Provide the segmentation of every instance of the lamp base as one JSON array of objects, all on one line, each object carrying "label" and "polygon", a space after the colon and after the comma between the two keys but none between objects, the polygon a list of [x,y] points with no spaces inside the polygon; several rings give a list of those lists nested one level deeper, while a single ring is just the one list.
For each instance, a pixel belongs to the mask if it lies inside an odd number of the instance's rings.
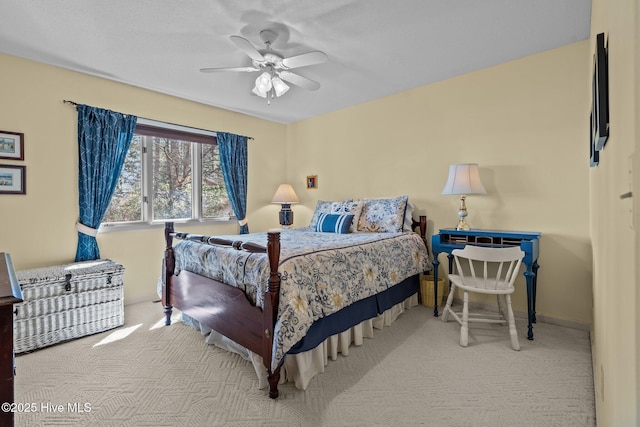
[{"label": "lamp base", "polygon": [[461,195],[460,200],[460,204],[458,213],[459,221],[456,227],[456,230],[469,230],[470,228],[468,224],[466,222],[466,218],[468,214],[465,203],[466,195]]},{"label": "lamp base", "polygon": [[463,230],[469,230],[470,228],[469,226],[464,219],[461,218],[458,223],[456,227],[456,230],[460,231]]},{"label": "lamp base", "polygon": [[282,208],[280,212],[279,213],[279,222],[283,228],[289,228],[293,223],[294,213],[291,209],[289,204],[282,204]]}]

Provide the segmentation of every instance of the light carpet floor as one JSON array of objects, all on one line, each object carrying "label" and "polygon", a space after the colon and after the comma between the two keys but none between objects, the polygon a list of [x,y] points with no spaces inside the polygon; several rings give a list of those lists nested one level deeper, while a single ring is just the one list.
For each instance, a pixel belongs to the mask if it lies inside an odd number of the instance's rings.
[{"label": "light carpet floor", "polygon": [[[360,347],[351,347],[349,356],[329,362],[325,373],[314,378],[307,390],[298,390],[291,384],[281,385],[279,399],[269,400],[265,390],[259,390],[252,365],[238,356],[205,344],[199,332],[178,322],[169,327],[162,326],[161,305],[148,302],[125,307],[126,325],[120,328],[18,356],[15,402],[34,404],[35,413],[16,413],[16,426],[408,426],[419,425],[444,427],[451,426],[595,426],[594,391],[589,336],[588,332],[542,323],[535,325],[535,341],[527,341],[525,320],[518,318],[521,352],[511,350],[507,328],[499,325],[480,325],[471,329],[469,348],[458,346],[459,326],[455,321],[444,323],[432,316],[432,309],[421,306],[412,308],[389,327],[379,330]],[[51,412],[58,404],[63,406],[62,412]]]}]

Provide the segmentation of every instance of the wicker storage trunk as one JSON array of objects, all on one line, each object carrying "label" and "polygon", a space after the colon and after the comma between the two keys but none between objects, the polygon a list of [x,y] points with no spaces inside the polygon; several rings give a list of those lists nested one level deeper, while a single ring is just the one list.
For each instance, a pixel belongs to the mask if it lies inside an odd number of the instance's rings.
[{"label": "wicker storage trunk", "polygon": [[124,266],[108,260],[95,260],[28,270],[17,271],[16,275],[21,286],[24,302],[14,306],[17,311],[14,323],[14,347],[16,353],[21,353],[121,326],[124,322],[123,302],[124,298],[123,286]]}]

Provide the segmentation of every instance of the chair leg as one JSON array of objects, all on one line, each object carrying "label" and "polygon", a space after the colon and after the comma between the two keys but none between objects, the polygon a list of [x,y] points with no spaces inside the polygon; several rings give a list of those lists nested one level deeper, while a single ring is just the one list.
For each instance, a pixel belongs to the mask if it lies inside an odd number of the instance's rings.
[{"label": "chair leg", "polygon": [[497,302],[499,314],[502,318],[506,320],[507,316],[505,310],[504,294],[498,294],[496,295],[497,299]]},{"label": "chair leg", "polygon": [[516,328],[514,315],[512,309],[511,299],[508,293],[505,297],[507,308],[508,319],[509,327],[509,331],[511,339],[511,343],[513,350],[520,350],[519,342]]},{"label": "chair leg", "polygon": [[460,345],[464,347],[468,347],[468,321],[469,315],[468,310],[469,296],[467,291],[465,291],[463,297],[463,313],[461,329],[460,334]]},{"label": "chair leg", "polygon": [[447,298],[446,304],[441,316],[441,321],[443,322],[447,322],[448,320],[449,314],[451,311],[451,307],[454,295],[455,287],[455,286],[452,282],[450,289],[449,294]]}]

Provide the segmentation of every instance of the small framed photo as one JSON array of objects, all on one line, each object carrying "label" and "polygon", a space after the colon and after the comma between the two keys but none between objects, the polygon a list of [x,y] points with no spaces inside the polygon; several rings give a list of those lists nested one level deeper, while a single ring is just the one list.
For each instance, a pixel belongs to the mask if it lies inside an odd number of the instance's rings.
[{"label": "small framed photo", "polygon": [[0,194],[26,194],[26,166],[0,165]]},{"label": "small framed photo", "polygon": [[306,181],[306,188],[309,189],[317,189],[318,182],[317,181],[317,175],[310,175],[312,176],[307,176]]},{"label": "small framed photo", "polygon": [[24,160],[24,134],[0,130],[0,159],[17,160]]}]

